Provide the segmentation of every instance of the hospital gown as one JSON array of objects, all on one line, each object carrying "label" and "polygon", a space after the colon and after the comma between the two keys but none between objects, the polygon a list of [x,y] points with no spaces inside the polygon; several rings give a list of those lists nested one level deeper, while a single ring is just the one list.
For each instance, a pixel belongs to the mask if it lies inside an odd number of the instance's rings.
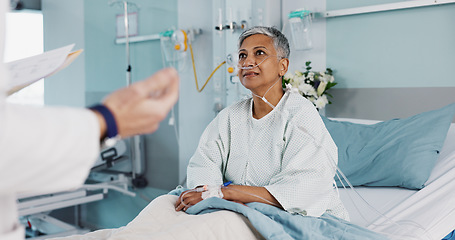
[{"label": "hospital gown", "polygon": [[337,164],[337,148],[313,104],[297,93],[291,92],[286,92],[274,110],[259,120],[252,117],[253,100],[249,99],[237,103],[221,111],[215,119],[211,122],[202,135],[196,152],[190,160],[188,168],[188,187],[193,188],[198,185],[213,184],[221,184],[225,181],[232,181],[235,185],[264,186],[288,212],[318,217],[326,213],[347,220],[348,214],[343,205],[333,186],[333,182],[335,171],[334,164]]}]

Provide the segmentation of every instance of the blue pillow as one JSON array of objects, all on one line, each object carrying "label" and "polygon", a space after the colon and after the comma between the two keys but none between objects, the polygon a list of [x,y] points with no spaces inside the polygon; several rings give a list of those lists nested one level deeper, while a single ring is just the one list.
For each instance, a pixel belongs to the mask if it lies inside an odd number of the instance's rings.
[{"label": "blue pillow", "polygon": [[[395,119],[371,125],[358,124],[332,120],[321,116],[326,126],[338,148],[339,159],[338,166],[354,186],[397,186],[412,189],[421,189],[429,177],[442,147],[455,113],[455,103],[454,103],[440,109],[422,113],[405,119]],[[337,185],[341,186],[340,182],[336,177]]]}]

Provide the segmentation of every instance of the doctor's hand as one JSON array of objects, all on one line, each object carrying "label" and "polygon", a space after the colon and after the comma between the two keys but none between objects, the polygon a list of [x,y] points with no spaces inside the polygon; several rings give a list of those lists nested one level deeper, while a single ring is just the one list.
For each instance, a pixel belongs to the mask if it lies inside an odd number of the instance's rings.
[{"label": "doctor's hand", "polygon": [[[159,123],[165,118],[172,107],[176,102],[178,97],[179,77],[176,70],[172,68],[168,68],[159,71],[145,80],[133,83],[130,86],[116,91],[106,97],[103,103],[112,113],[117,124],[118,134],[122,137],[127,137],[140,134],[152,133],[159,127]],[[100,113],[96,112],[101,128],[100,138],[106,134],[106,122]]]},{"label": "doctor's hand", "polygon": [[197,192],[193,190],[188,190],[183,192],[182,192],[177,201],[175,204],[175,207],[176,211],[181,211],[181,210],[185,211],[190,207],[198,203],[203,200],[201,196],[202,194],[201,192]]}]

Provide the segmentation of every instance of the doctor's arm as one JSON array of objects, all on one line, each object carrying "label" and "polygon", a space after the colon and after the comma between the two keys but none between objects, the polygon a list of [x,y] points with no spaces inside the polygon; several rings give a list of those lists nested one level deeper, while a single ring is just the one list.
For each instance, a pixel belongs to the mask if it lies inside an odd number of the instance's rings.
[{"label": "doctor's arm", "polygon": [[[56,107],[33,107],[8,104],[3,97],[0,101],[0,153],[0,193],[9,193],[31,191],[43,193],[64,190],[80,186],[87,176],[100,150],[100,141],[106,133],[106,124],[104,118],[98,113],[82,108]],[[157,129],[160,121],[164,118],[177,99],[178,93],[178,75],[174,69],[164,69],[143,81],[134,83],[130,87],[118,90],[107,97],[102,103],[111,111],[117,124],[118,132],[121,137],[126,137],[138,134],[151,133]]]},{"label": "doctor's arm", "polygon": [[[146,80],[134,83],[130,87],[121,89],[111,94],[103,101],[103,105],[107,107],[113,114],[118,127],[118,134],[122,137],[129,137],[135,135],[154,132],[158,128],[159,124],[167,115],[169,111],[176,102],[178,95],[178,89],[179,85],[177,72],[173,69],[164,69],[151,76]],[[106,134],[107,127],[105,119],[98,111],[94,110],[100,126],[100,139]]]}]

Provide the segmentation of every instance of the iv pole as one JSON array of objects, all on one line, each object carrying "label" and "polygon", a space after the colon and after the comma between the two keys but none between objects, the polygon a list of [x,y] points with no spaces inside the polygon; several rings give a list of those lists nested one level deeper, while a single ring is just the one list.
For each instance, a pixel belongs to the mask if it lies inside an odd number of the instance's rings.
[{"label": "iv pole", "polygon": [[[136,171],[137,171],[136,161],[141,162],[142,157],[141,154],[141,137],[136,135],[130,139],[131,157],[132,179],[133,185],[136,187],[144,187],[147,183],[145,178],[138,178]],[[127,64],[126,75],[126,86],[130,86],[132,83],[131,71],[132,69],[130,61],[129,37],[129,30],[128,7],[128,2],[123,0],[124,14],[125,37],[126,41],[126,60]]]},{"label": "iv pole", "polygon": [[130,86],[132,82],[131,79],[131,68],[130,59],[129,40],[129,28],[128,9],[128,5],[127,1],[123,1],[124,9],[124,24],[125,28],[126,48],[126,59],[127,63],[126,78],[127,82],[126,83],[127,86]]},{"label": "iv pole", "polygon": [[[131,67],[130,60],[129,39],[129,28],[128,9],[128,5],[127,1],[123,1],[124,9],[124,24],[125,28],[126,46],[126,60],[127,64],[126,75],[126,86],[130,86],[132,82],[131,77]],[[136,147],[135,149],[136,141],[136,136],[135,136],[130,139],[131,154],[132,179],[136,178],[135,167],[135,163],[136,153],[135,154]]]}]

